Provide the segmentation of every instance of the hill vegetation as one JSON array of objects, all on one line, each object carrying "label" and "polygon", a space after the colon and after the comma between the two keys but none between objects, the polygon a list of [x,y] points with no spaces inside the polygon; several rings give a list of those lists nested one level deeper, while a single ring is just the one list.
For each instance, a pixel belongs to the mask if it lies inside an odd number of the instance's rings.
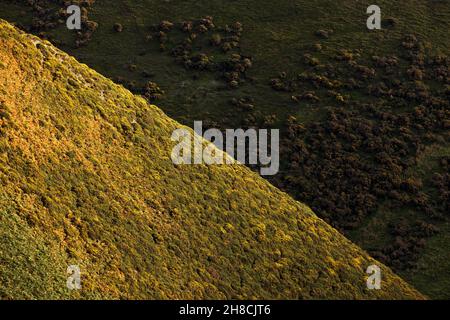
[{"label": "hill vegetation", "polygon": [[[306,206],[294,200],[244,166],[176,166],[170,161],[172,131],[181,125],[167,117],[161,110],[78,62],[47,42],[19,31],[4,21],[0,22],[0,299],[85,298],[195,298],[246,298],[263,299],[354,298],[415,299],[423,296],[320,219]],[[365,269],[373,263],[382,267],[382,290],[367,290]],[[66,287],[67,265],[80,265],[83,289],[70,292]]]},{"label": "hill vegetation", "polygon": [[79,33],[65,28],[65,0],[11,0],[0,2],[0,16],[14,22],[21,28],[50,41],[97,71],[159,106],[171,117],[189,127],[197,120],[203,120],[204,128],[281,128],[281,171],[270,182],[296,199],[308,205],[323,219],[397,272],[423,292],[435,298],[450,298],[450,252],[448,248],[449,176],[449,106],[450,6],[448,1],[428,0],[376,1],[382,10],[383,30],[369,31],[366,27],[366,9],[374,1],[282,0],[277,2],[249,0],[224,2],[217,0],[200,1],[116,0],[114,6],[102,1],[71,1],[82,6],[83,29]]}]

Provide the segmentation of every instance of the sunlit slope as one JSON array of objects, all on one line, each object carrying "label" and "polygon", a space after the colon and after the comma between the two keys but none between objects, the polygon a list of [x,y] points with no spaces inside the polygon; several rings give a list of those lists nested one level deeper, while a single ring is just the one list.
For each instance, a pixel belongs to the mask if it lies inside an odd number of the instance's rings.
[{"label": "sunlit slope", "polygon": [[[172,131],[180,126],[155,107],[101,76],[45,42],[20,32],[5,22],[0,23],[0,298],[290,298],[378,298],[415,299],[423,296],[382,265],[382,290],[366,290],[365,270],[369,265],[378,263],[318,218],[305,206],[295,201],[243,166],[174,166],[170,159]],[[68,265],[80,265],[82,290],[69,291],[66,287]]]}]

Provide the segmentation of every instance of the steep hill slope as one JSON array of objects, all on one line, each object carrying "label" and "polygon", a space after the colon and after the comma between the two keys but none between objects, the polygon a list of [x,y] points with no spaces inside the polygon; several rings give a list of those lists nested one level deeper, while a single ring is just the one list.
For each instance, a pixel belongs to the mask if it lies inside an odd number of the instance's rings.
[{"label": "steep hill slope", "polygon": [[278,1],[244,0],[194,0],[177,1],[159,0],[115,0],[113,7],[108,1],[72,0],[83,7],[83,24],[81,32],[69,31],[65,24],[67,0],[0,0],[0,17],[15,23],[23,29],[46,39],[107,77],[156,104],[173,119],[191,127],[195,120],[203,120],[205,127],[226,128],[252,127],[281,129],[281,171],[270,180],[274,185],[312,208],[316,214],[426,294],[435,298],[450,298],[450,277],[446,270],[450,270],[450,251],[447,245],[450,201],[450,143],[450,44],[448,33],[450,26],[450,2],[445,0],[378,0],[382,15],[382,30],[371,31],[366,28],[367,7],[375,3],[370,0],[282,0]]},{"label": "steep hill slope", "polygon": [[[166,116],[157,108],[103,77],[55,48],[49,43],[18,31],[6,22],[0,22],[0,297],[5,298],[321,298],[423,298],[419,293],[313,214],[309,208],[295,201],[243,166],[174,166],[170,159],[172,131],[181,126]],[[365,269],[373,263],[380,264],[383,274],[382,290],[366,290]],[[82,273],[82,291],[66,290],[67,265],[79,265]]]}]

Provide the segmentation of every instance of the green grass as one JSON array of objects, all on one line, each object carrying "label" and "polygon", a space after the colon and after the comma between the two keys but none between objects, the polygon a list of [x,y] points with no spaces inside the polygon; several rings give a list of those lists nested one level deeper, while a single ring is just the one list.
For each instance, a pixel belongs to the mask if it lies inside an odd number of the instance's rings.
[{"label": "green grass", "polygon": [[[365,26],[366,15],[365,11],[371,1],[363,1],[356,4],[352,1],[294,1],[286,0],[278,1],[276,7],[271,3],[262,3],[251,0],[230,2],[224,7],[221,1],[197,1],[171,2],[152,0],[132,1],[118,0],[113,7],[109,3],[97,2],[90,11],[90,18],[100,24],[88,46],[80,49],[73,49],[71,32],[62,27],[50,34],[68,44],[61,47],[109,78],[119,76],[140,82],[144,81],[139,72],[129,72],[125,66],[135,62],[139,71],[148,70],[155,74],[155,79],[167,93],[166,99],[159,104],[165,112],[188,125],[192,125],[192,121],[207,117],[217,120],[223,119],[225,114],[233,124],[233,118],[228,101],[231,97],[243,95],[254,96],[259,111],[274,113],[282,118],[294,112],[280,96],[267,91],[267,81],[282,71],[288,71],[297,66],[304,51],[314,43],[321,42],[326,52],[332,52],[338,48],[381,48],[385,50],[394,49],[397,38],[405,32],[419,34],[444,51],[448,51],[447,31],[450,27],[447,19],[450,9],[442,2],[434,2],[411,0],[399,3],[388,1],[379,2],[384,17],[395,16],[398,20],[397,28],[377,33],[369,32]],[[149,26],[162,20],[179,21],[200,18],[211,14],[218,26],[240,21],[244,26],[244,35],[241,42],[241,51],[254,57],[255,64],[250,74],[258,80],[255,86],[248,86],[232,92],[222,92],[206,86],[207,95],[192,99],[192,92],[203,84],[192,80],[189,72],[171,62],[170,54],[160,54],[156,43],[145,42],[145,36],[150,34]],[[3,18],[11,21],[24,20],[19,14],[19,7],[3,3],[0,7]],[[321,41],[313,34],[320,29],[334,29],[334,33],[329,39]],[[124,32],[117,34],[111,28],[117,21],[124,25]],[[181,83],[190,80],[191,84],[184,89],[179,88]]]},{"label": "green grass", "polygon": [[[450,226],[448,222],[447,223],[440,225],[440,233],[436,236],[429,240],[423,254],[418,262],[418,268],[412,273],[404,273],[403,275],[408,282],[414,283],[417,288],[426,292],[435,299],[444,299],[448,300],[450,296],[449,292],[441,289],[446,288],[450,286],[449,280],[450,278],[450,263],[448,257],[448,244],[450,240]],[[434,265],[434,267],[430,269],[429,265]]]}]

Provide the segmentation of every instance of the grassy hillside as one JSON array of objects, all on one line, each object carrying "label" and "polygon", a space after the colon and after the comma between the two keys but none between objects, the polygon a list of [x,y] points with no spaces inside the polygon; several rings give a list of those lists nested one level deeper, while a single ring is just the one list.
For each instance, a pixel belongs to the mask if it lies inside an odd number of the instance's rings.
[{"label": "grassy hillside", "polygon": [[[383,31],[369,32],[365,25],[366,9],[373,1],[288,0],[275,2],[250,0],[238,1],[202,1],[120,0],[114,6],[98,1],[88,8],[89,19],[99,24],[86,43],[75,47],[73,35],[63,28],[30,30],[42,34],[104,75],[157,103],[168,115],[189,126],[201,118],[210,127],[276,127],[282,129],[282,170],[271,182],[297,199],[309,205],[322,218],[401,274],[424,292],[436,298],[448,298],[450,293],[448,275],[450,251],[439,239],[446,237],[449,207],[449,99],[450,5],[448,1],[414,0],[376,2],[382,9]],[[212,16],[214,26],[203,33],[195,25],[208,16]],[[251,67],[235,73],[243,64],[241,58],[251,58]],[[156,82],[164,92],[148,89],[148,81]],[[191,32],[179,31],[190,20],[195,26]],[[163,20],[175,24],[169,31],[160,27]],[[14,19],[25,23],[29,14]],[[117,32],[113,27],[119,23],[123,31]],[[230,43],[233,48],[224,50]]]},{"label": "grassy hillside", "polygon": [[[167,117],[162,111],[73,59],[47,42],[21,32],[0,20],[0,297],[4,299],[21,298],[274,298],[352,298],[417,299],[422,295],[314,215],[308,207],[295,201],[243,166],[174,166],[170,159],[172,131],[181,125]],[[382,267],[382,290],[366,290],[365,269],[374,262]],[[66,267],[73,264],[80,265],[82,274],[82,291],[66,290]]]}]

